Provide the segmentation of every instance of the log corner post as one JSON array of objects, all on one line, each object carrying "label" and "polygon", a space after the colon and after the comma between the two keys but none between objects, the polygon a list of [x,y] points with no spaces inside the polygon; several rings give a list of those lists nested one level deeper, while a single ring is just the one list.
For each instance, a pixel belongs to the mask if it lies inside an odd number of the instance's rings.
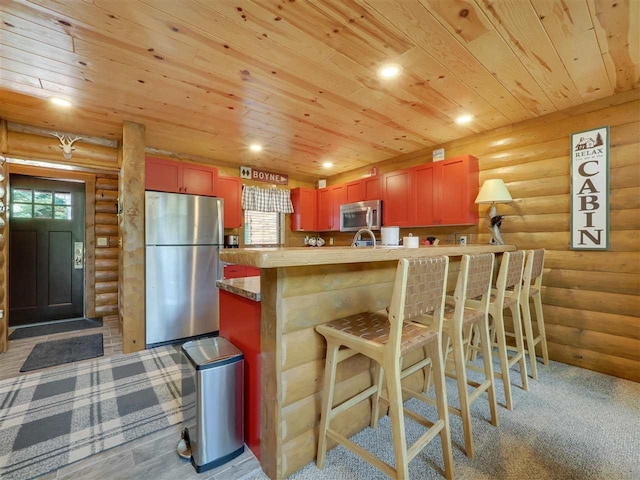
[{"label": "log corner post", "polygon": [[119,310],[122,322],[123,352],[128,353],[143,350],[145,346],[145,277],[144,220],[145,152],[145,126],[133,122],[125,121],[123,125],[123,137],[121,150],[119,223],[120,227],[121,261],[119,276],[120,305]]}]

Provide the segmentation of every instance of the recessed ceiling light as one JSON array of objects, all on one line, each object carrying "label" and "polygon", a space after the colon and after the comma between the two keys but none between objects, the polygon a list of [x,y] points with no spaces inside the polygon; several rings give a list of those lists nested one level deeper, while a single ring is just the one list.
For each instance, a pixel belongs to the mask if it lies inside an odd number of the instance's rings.
[{"label": "recessed ceiling light", "polygon": [[325,168],[331,168],[333,165],[333,163],[329,161],[326,161],[321,165]]},{"label": "recessed ceiling light", "polygon": [[473,120],[473,116],[468,114],[464,114],[466,115],[462,115],[457,118],[456,118],[455,122],[460,125],[469,123],[470,122]]},{"label": "recessed ceiling light", "polygon": [[53,104],[61,107],[71,107],[71,102],[65,99],[57,97],[53,97],[49,99]]},{"label": "recessed ceiling light", "polygon": [[402,70],[402,66],[395,64],[389,64],[381,67],[378,72],[379,76],[386,78],[391,78],[397,76]]},{"label": "recessed ceiling light", "polygon": [[250,145],[250,150],[256,152],[260,152],[262,150],[262,146],[258,144],[254,144]]}]

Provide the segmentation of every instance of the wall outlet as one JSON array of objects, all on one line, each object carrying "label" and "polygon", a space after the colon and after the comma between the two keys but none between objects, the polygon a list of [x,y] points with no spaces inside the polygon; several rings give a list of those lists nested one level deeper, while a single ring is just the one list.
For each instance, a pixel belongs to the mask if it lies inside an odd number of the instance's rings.
[{"label": "wall outlet", "polygon": [[309,236],[305,236],[304,239],[304,245],[308,245],[309,240]]},{"label": "wall outlet", "polygon": [[0,310],[0,319],[3,319],[4,317],[4,311],[2,310]]},{"label": "wall outlet", "polygon": [[98,247],[108,247],[109,245],[109,238],[107,237],[97,237],[96,241]]},{"label": "wall outlet", "polygon": [[334,245],[334,239],[335,238],[331,237],[329,239],[329,245],[332,246]]}]

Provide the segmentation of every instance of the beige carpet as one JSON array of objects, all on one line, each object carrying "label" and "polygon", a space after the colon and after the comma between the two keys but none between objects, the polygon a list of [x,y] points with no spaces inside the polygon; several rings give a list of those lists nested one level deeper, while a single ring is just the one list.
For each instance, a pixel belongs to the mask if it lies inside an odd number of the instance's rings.
[{"label": "beige carpet", "polygon": [[[499,427],[495,428],[489,422],[488,403],[481,398],[472,407],[476,458],[471,460],[462,452],[463,438],[460,417],[451,416],[455,479],[485,479],[605,479],[609,480],[640,479],[640,384],[551,361],[550,367],[539,367],[539,381],[530,380],[528,393],[519,388],[519,373],[511,376],[513,382],[514,411],[506,411],[501,383],[498,379]],[[312,462],[289,478],[298,480],[340,480],[363,479],[369,480],[389,478],[341,446],[329,451],[324,469],[320,470]],[[410,479],[442,479],[442,461],[440,443],[436,439],[409,464]],[[385,416],[377,430],[368,428],[352,438],[357,442],[393,465],[389,418]],[[406,405],[434,419],[435,409],[411,399]],[[414,421],[406,420],[407,435],[412,442],[424,431]],[[454,381],[447,379],[447,390],[452,402],[457,404],[457,391]]]}]

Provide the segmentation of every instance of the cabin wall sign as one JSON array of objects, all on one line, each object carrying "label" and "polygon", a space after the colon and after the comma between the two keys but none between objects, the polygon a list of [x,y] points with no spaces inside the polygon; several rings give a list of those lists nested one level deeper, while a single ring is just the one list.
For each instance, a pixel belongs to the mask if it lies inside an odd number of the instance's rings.
[{"label": "cabin wall sign", "polygon": [[587,131],[571,134],[571,250],[609,250],[609,127],[605,126]]}]

